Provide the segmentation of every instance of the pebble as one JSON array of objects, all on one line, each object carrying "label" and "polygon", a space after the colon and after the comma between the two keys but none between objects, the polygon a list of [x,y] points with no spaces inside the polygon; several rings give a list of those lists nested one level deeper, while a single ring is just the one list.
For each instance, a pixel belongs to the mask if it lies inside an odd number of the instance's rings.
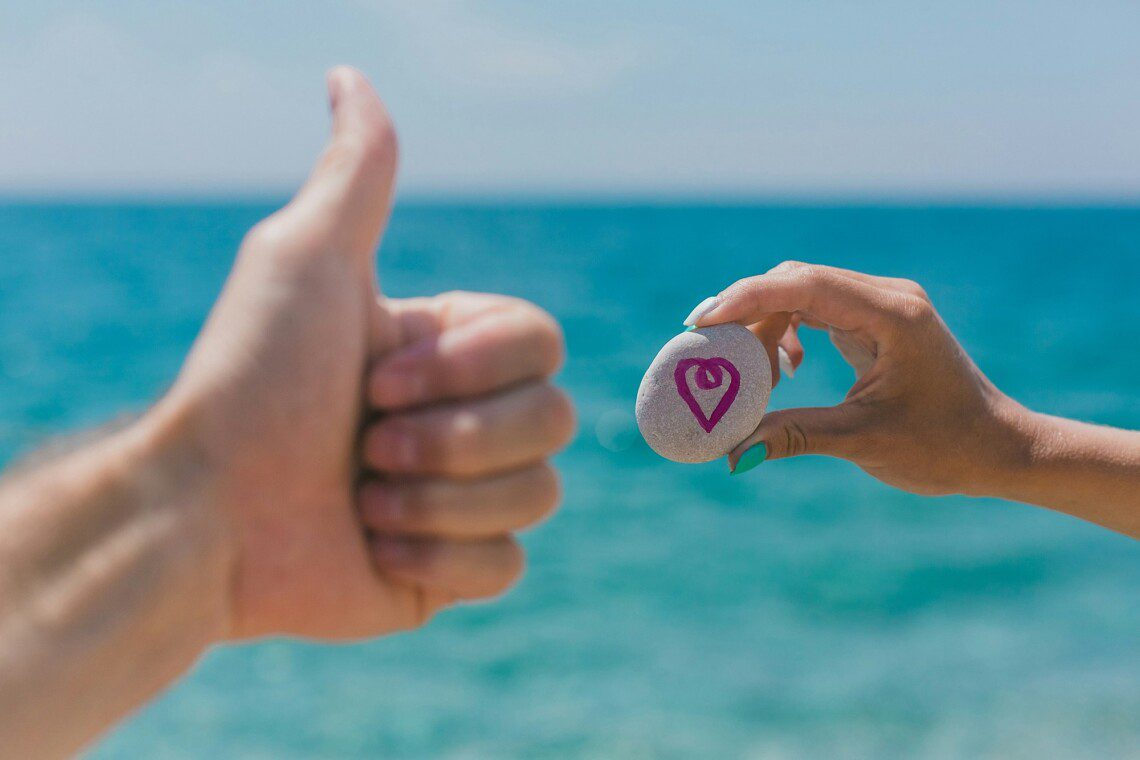
[{"label": "pebble", "polygon": [[635,414],[640,432],[651,448],[662,456],[675,462],[692,463],[707,462],[724,456],[756,429],[765,411],[771,392],[771,368],[765,348],[748,329],[738,324],[724,324],[681,333],[665,344],[648,368],[638,391]]}]

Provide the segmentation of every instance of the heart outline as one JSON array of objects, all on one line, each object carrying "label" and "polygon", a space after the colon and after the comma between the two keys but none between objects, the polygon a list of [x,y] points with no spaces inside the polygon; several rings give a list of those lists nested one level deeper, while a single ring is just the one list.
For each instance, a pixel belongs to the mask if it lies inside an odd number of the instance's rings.
[{"label": "heart outline", "polygon": [[[674,380],[679,394],[704,431],[710,433],[734,402],[740,387],[740,372],[730,361],[723,357],[715,357],[707,358],[693,357],[678,361],[674,371]],[[730,380],[729,385],[711,415],[706,415],[689,388],[686,373],[693,366],[699,367],[694,379],[697,386],[703,390],[709,390],[719,387],[723,381],[722,367],[729,374]]]}]

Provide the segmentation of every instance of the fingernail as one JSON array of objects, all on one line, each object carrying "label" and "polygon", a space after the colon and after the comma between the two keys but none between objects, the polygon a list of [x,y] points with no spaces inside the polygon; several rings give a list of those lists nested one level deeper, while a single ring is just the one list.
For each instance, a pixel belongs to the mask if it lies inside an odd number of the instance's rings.
[{"label": "fingernail", "polygon": [[694,326],[699,319],[712,310],[719,304],[719,297],[715,296],[706,298],[695,308],[690,313],[683,323],[686,326]]},{"label": "fingernail", "polygon": [[684,331],[685,332],[689,332],[693,331],[697,329],[695,325],[691,325],[687,327],[686,327]]},{"label": "fingernail", "polygon": [[787,352],[782,346],[777,347],[778,360],[778,364],[781,374],[790,379],[794,377],[795,373],[795,369]]},{"label": "fingernail", "polygon": [[766,460],[767,454],[766,445],[762,442],[748,449],[742,454],[735,467],[729,474],[733,476],[742,474],[760,465]]}]

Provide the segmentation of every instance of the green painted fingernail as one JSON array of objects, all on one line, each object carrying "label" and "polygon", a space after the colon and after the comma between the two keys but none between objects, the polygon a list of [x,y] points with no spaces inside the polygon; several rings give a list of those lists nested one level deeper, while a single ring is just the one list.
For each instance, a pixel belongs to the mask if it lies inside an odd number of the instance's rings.
[{"label": "green painted fingernail", "polygon": [[767,454],[766,445],[761,442],[746,450],[739,459],[735,468],[731,471],[730,475],[740,475],[760,465],[766,460]]},{"label": "green painted fingernail", "polygon": [[691,326],[686,327],[684,331],[685,332],[689,332],[694,330],[698,328],[694,325],[689,325]]}]

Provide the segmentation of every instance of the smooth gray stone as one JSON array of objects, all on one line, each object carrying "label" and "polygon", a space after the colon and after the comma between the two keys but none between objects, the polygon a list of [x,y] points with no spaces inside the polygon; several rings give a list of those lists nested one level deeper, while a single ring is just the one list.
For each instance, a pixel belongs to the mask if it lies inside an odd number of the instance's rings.
[{"label": "smooth gray stone", "polygon": [[642,381],[638,392],[635,413],[639,429],[652,449],[667,459],[688,463],[706,462],[724,456],[756,429],[765,411],[771,393],[771,368],[767,354],[759,340],[746,328],[737,324],[726,324],[682,333],[669,341],[653,360]]}]

